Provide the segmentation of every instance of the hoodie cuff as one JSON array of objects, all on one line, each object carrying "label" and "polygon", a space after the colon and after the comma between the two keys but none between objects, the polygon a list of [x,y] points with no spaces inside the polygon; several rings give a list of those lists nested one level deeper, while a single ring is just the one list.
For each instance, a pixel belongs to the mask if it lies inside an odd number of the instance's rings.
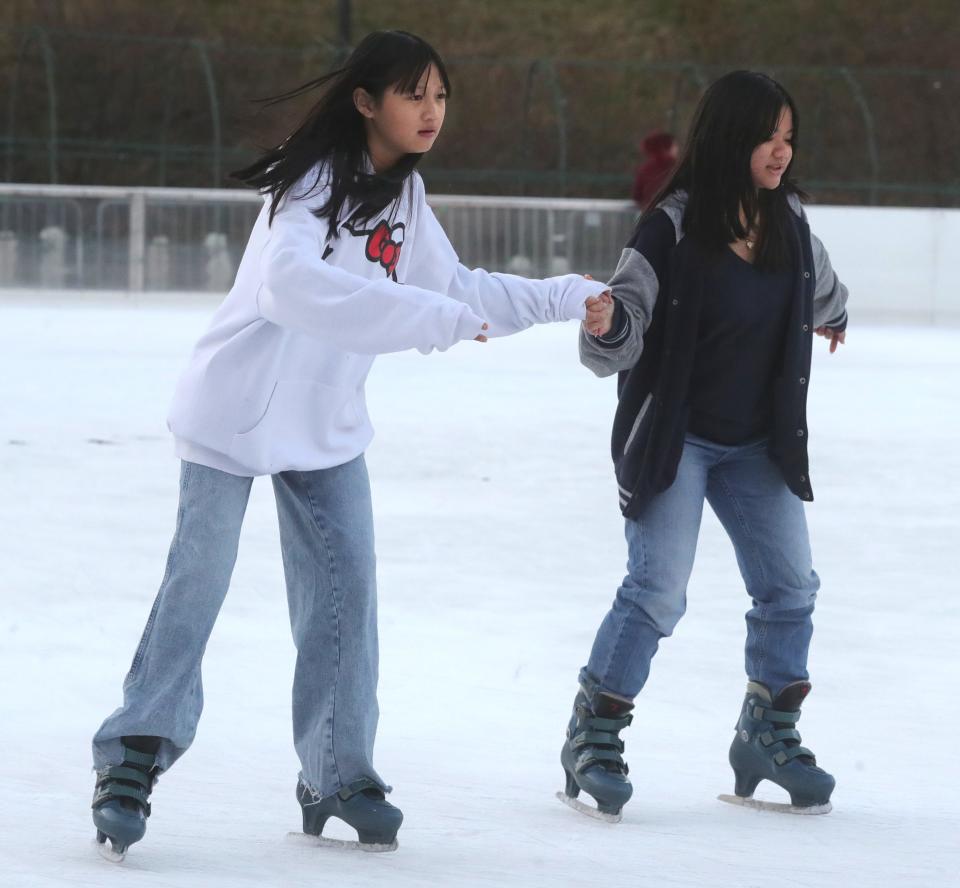
[{"label": "hoodie cuff", "polygon": [[576,320],[583,321],[586,317],[586,308],[585,303],[588,298],[598,296],[609,289],[608,285],[600,281],[587,280],[581,276],[572,274],[554,279],[568,284],[561,298],[559,320]]},{"label": "hoodie cuff", "polygon": [[461,306],[461,312],[454,329],[454,339],[452,344],[466,340],[473,340],[477,336],[481,334],[488,334],[482,328],[485,322],[468,307],[465,304]]}]

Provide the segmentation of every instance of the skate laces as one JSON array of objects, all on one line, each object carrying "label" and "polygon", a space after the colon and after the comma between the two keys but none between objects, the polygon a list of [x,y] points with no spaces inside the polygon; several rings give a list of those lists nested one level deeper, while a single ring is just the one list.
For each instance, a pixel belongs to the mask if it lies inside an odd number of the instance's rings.
[{"label": "skate laces", "polygon": [[301,776],[299,783],[299,788],[303,789],[310,797],[313,802],[321,802],[322,796],[318,790],[317,790]]}]

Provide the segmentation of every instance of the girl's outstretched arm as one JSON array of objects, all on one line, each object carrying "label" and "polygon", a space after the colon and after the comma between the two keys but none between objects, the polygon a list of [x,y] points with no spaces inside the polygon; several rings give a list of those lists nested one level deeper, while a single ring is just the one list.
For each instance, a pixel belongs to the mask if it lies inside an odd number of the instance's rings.
[{"label": "girl's outstretched arm", "polygon": [[324,262],[318,222],[303,201],[289,200],[275,216],[260,256],[260,274],[263,285],[256,299],[261,316],[275,324],[314,336],[343,350],[364,354],[377,354],[416,348],[425,354],[435,348],[443,350],[464,339],[474,339],[482,333],[484,321],[470,307],[436,291],[399,284],[386,277],[373,281]]},{"label": "girl's outstretched arm", "polygon": [[469,306],[474,313],[490,322],[490,337],[511,335],[535,324],[586,318],[586,299],[598,296],[608,289],[606,284],[572,274],[538,280],[507,274],[488,272],[482,269],[469,269],[460,263],[456,253],[432,211],[422,198],[422,185],[418,189],[415,255],[406,279],[409,284],[445,293],[449,297]]}]

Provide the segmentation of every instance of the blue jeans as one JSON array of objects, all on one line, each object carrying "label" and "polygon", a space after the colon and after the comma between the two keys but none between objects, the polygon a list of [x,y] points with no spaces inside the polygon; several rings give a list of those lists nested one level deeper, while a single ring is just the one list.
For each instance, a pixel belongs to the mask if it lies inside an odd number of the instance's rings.
[{"label": "blue jeans", "polygon": [[[368,776],[389,791],[372,767],[372,753],[379,712],[376,697],[378,670],[375,563],[370,490],[363,456],[346,464],[325,470],[281,473],[273,476],[291,626],[297,655],[293,687],[293,734],[304,780],[325,797],[360,777]],[[121,761],[121,738],[130,735],[159,736],[158,765],[165,771],[188,749],[194,738],[203,703],[200,661],[229,586],[252,480],[189,462],[182,462],[179,511],[163,581],[125,681],[123,706],[107,718],[93,739],[94,766],[98,769]]]},{"label": "blue jeans", "polygon": [[669,636],[686,610],[686,588],[692,569],[705,498],[730,536],[752,606],[746,614],[746,671],[748,678],[765,683],[775,695],[790,682],[807,678],[807,655],[812,632],[812,614],[820,581],[813,569],[803,503],[788,489],[780,471],[768,455],[766,439],[737,446],[721,445],[687,434],[676,478],[670,488],[653,498],[637,520],[627,519],[625,531],[628,547],[628,571],[597,634],[583,679],[591,679],[601,688],[632,699],[644,685],[660,639]]}]

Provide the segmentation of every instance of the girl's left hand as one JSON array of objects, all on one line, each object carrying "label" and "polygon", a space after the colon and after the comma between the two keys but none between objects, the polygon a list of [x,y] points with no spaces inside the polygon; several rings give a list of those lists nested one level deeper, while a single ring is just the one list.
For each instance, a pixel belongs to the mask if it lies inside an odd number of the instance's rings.
[{"label": "girl's left hand", "polygon": [[845,331],[836,331],[826,326],[822,326],[815,329],[815,333],[826,338],[830,341],[830,353],[833,354],[836,350],[838,346],[845,343]]}]

